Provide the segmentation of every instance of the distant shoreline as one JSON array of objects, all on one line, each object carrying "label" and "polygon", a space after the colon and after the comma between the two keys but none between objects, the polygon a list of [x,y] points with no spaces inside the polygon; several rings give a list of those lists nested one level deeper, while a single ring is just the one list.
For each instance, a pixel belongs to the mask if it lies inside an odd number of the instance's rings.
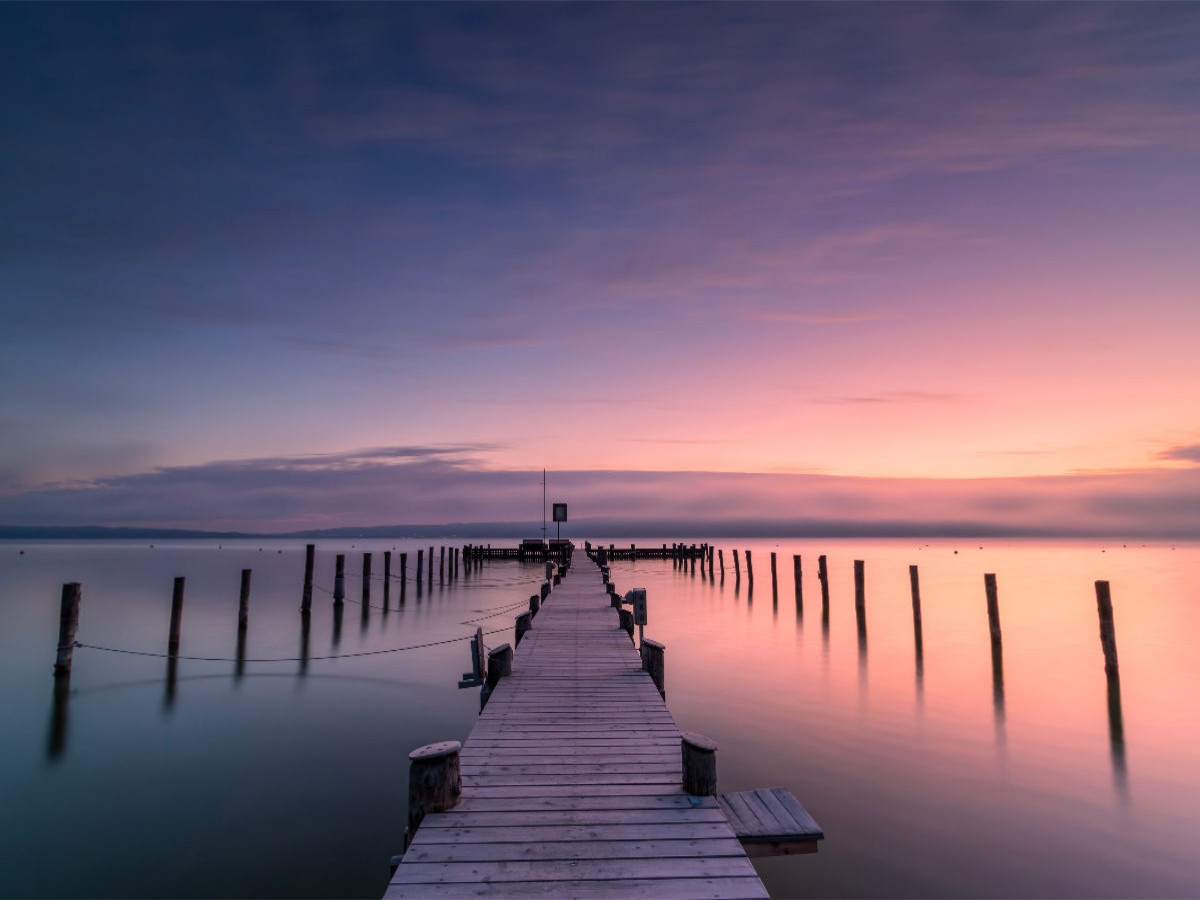
[{"label": "distant shoreline", "polygon": [[[1112,541],[1200,541],[1200,535],[1159,532],[1130,532],[1041,529],[970,522],[843,522],[804,520],[653,522],[636,523],[595,520],[572,523],[571,536],[578,541],[583,537],[617,536],[648,539],[723,538],[868,539],[896,538],[919,539],[1076,539]],[[443,525],[398,525],[307,530],[284,532],[245,532],[136,527],[0,525],[0,541],[61,540],[219,540],[306,539],[466,539],[478,537],[524,539],[541,535],[542,523],[499,522],[495,523],[454,523]]]}]

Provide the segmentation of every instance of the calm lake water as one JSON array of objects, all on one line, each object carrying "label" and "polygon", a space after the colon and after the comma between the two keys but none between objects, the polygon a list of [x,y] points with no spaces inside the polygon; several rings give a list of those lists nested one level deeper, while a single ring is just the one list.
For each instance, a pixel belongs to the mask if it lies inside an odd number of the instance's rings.
[{"label": "calm lake water", "polygon": [[[649,636],[666,643],[667,702],[679,726],[717,739],[721,791],[787,786],[828,834],[818,854],[755,861],[773,897],[1048,896],[1200,896],[1200,654],[1200,546],[941,541],[714,540],[725,555],[725,579],[655,561],[613,564],[616,586],[649,589]],[[426,742],[467,736],[478,710],[478,690],[456,688],[469,660],[466,641],[369,656],[318,659],[467,637],[480,624],[492,645],[511,639],[513,618],[541,582],[541,565],[494,562],[433,588],[414,584],[416,550],[446,541],[318,541],[316,583],[305,665],[299,604],[304,564],[304,542],[0,542],[0,822],[0,895],[36,897],[379,897],[406,821],[407,752]],[[67,707],[56,709],[51,676],[62,582],[82,582],[79,641],[126,650],[165,652],[173,576],[187,576],[181,655],[236,658],[239,571],[254,569],[245,664],[181,660],[172,686],[164,659],[78,648]],[[1093,583],[1111,581],[1121,670],[1118,697],[1111,696],[1104,673]],[[376,577],[391,549],[410,554],[404,606],[394,579],[387,614],[377,576],[365,618],[361,604],[361,552],[372,551]],[[1003,642],[1000,666],[994,664],[984,596],[984,572],[997,573]],[[339,626],[328,593],[337,552],[347,553],[347,601]],[[909,564],[919,564],[923,620],[918,654],[909,591]],[[866,561],[866,629],[855,621],[854,559]],[[754,583],[734,576],[731,550],[753,551]],[[830,606],[823,619],[817,555],[828,555]],[[803,607],[798,609],[792,578],[792,554],[803,559]],[[778,591],[772,594],[770,552],[778,553]]]}]

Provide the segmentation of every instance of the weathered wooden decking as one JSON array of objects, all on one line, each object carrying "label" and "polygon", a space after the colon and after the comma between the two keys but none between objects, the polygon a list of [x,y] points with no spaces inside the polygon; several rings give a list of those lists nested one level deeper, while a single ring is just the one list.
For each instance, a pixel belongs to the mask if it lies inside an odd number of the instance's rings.
[{"label": "weathered wooden decking", "polygon": [[768,896],[715,798],[690,796],[682,790],[680,733],[609,603],[598,569],[578,550],[569,575],[555,588],[515,653],[512,675],[501,680],[462,749],[463,800],[451,810],[426,816],[391,881],[385,898],[504,896],[703,898],[764,898]]}]

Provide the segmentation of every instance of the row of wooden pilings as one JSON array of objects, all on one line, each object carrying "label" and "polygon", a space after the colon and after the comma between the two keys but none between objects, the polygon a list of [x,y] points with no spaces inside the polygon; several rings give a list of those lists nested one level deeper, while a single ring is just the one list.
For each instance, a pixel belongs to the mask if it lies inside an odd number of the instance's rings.
[{"label": "row of wooden pilings", "polygon": [[[60,625],[54,668],[55,678],[69,680],[77,638],[82,590],[80,582],[63,583],[60,601]],[[438,583],[442,585],[457,579],[464,568],[468,571],[486,557],[469,544],[461,548],[441,546],[437,555]],[[186,578],[180,575],[173,580],[167,647],[167,656],[177,656],[181,642],[182,620]],[[307,543],[300,611],[303,616],[310,615],[314,588],[315,545]],[[239,601],[237,614],[239,637],[243,637],[248,627],[252,569],[243,569],[240,576]],[[415,578],[418,589],[427,582],[431,589],[434,583],[435,546],[417,550]],[[346,599],[346,554],[336,554],[335,559],[334,585],[331,592],[334,605],[339,608]],[[371,601],[373,553],[365,551],[362,555],[362,576],[361,600],[364,618],[368,615]],[[384,612],[389,609],[393,576],[393,551],[383,551],[382,595]],[[399,585],[399,603],[404,604],[408,583],[408,553],[398,553],[399,573],[396,577]]]}]

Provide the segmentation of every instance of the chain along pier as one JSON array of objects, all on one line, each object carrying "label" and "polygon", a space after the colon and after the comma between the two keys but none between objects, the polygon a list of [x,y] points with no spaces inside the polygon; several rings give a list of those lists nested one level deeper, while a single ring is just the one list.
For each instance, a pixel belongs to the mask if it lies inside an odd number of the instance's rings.
[{"label": "chain along pier", "polygon": [[547,561],[547,581],[517,622],[516,648],[500,645],[483,660],[482,641],[477,639],[474,666],[462,685],[483,683],[483,710],[465,743],[446,741],[421,747],[410,754],[409,824],[404,855],[396,858],[386,898],[498,896],[709,898],[763,898],[768,896],[747,855],[814,851],[823,832],[789,792],[781,788],[716,796],[716,743],[701,735],[680,732],[665,705],[664,646],[650,640],[632,645],[635,615],[645,610],[644,591],[621,597],[609,579],[608,554],[704,559],[699,548],[588,549],[558,552],[559,565]]}]

